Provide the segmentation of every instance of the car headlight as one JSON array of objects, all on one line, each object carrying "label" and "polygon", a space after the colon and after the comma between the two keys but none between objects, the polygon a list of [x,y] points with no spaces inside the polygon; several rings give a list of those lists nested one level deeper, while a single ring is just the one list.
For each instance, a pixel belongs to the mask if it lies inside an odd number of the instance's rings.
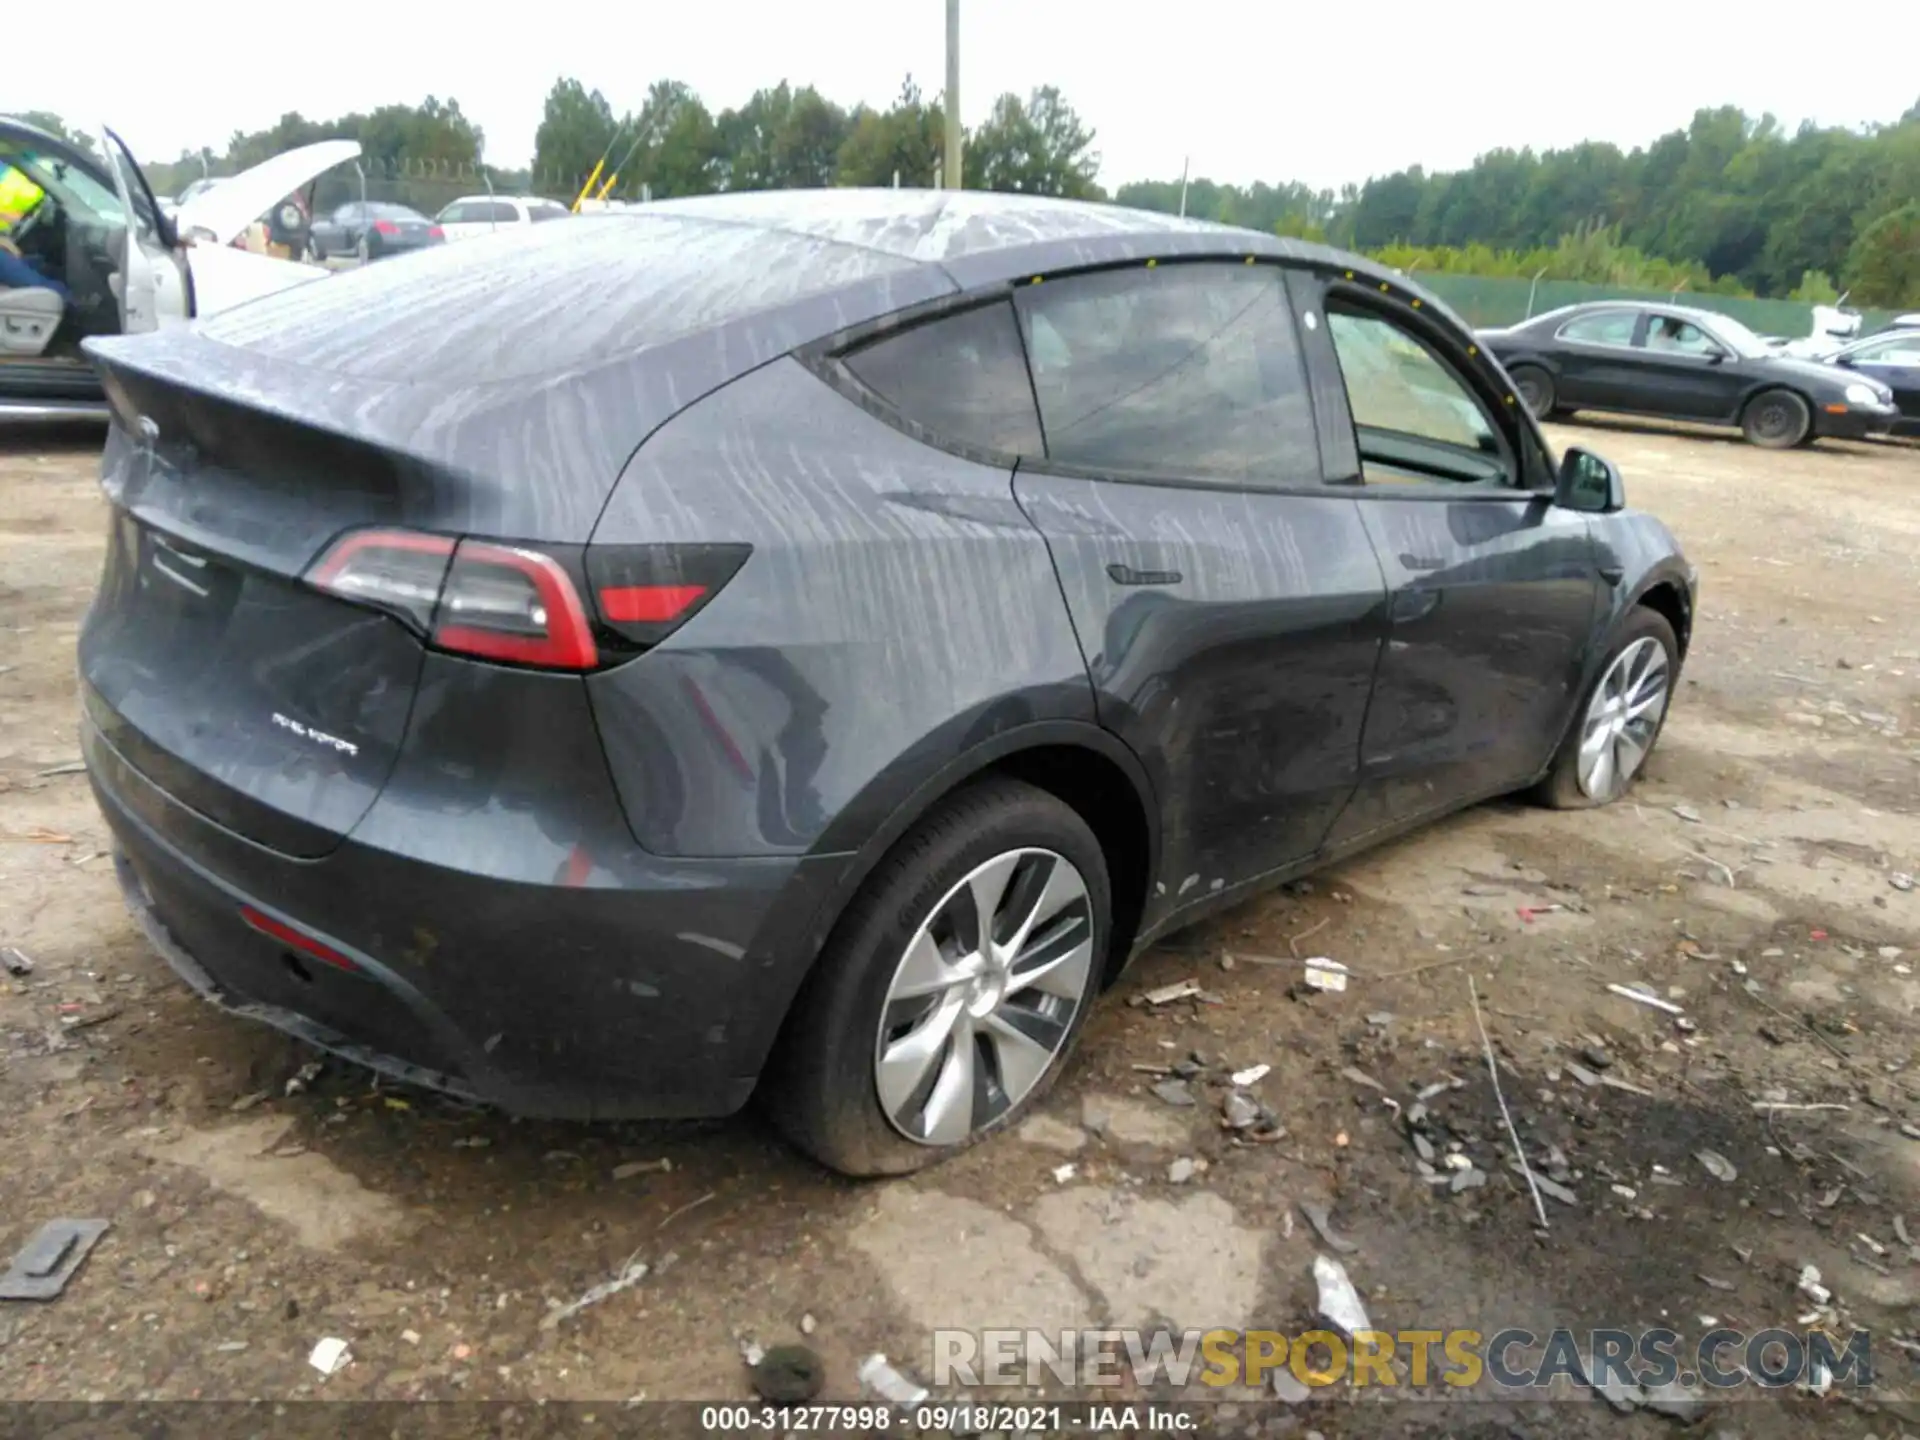
[{"label": "car headlight", "polygon": [[1887,403],[1888,396],[1861,382],[1847,385],[1844,394],[1848,403],[1861,406],[1878,406]]}]

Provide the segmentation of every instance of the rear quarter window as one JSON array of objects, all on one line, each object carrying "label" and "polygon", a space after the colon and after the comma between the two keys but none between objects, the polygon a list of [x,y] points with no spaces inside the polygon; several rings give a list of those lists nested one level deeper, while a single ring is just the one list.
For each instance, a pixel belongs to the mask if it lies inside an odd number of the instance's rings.
[{"label": "rear quarter window", "polygon": [[842,362],[855,377],[907,419],[939,439],[981,450],[1013,455],[1038,455],[1043,451],[1038,418],[1012,307],[1001,301],[921,324],[843,355]]}]

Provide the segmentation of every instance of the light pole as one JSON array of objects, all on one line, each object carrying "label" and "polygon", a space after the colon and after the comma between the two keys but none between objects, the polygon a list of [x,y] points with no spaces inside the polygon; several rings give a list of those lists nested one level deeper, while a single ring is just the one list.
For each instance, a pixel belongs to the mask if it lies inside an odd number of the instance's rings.
[{"label": "light pole", "polygon": [[944,162],[942,168],[942,188],[962,189],[962,140],[959,93],[960,79],[960,0],[946,0],[946,74],[944,136]]}]

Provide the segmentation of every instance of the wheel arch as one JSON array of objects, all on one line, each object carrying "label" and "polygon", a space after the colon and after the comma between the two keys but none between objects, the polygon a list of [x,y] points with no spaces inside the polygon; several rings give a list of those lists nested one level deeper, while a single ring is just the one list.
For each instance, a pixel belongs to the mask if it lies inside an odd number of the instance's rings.
[{"label": "wheel arch", "polygon": [[[1115,978],[1129,956],[1159,862],[1160,833],[1158,808],[1146,769],[1135,754],[1110,731],[1080,720],[1044,720],[1017,724],[971,744],[885,809],[885,818],[867,833],[817,909],[798,946],[805,962],[797,969],[810,976],[821,952],[853,898],[888,852],[917,824],[953,793],[993,775],[1010,775],[1055,795],[1085,820],[1100,843],[1108,864],[1113,900],[1112,935],[1103,980]],[[851,812],[868,808],[865,797],[846,808]],[[782,1027],[799,989],[782,1011]],[[889,784],[883,775],[869,789]],[[820,849],[834,849],[830,834]]]}]

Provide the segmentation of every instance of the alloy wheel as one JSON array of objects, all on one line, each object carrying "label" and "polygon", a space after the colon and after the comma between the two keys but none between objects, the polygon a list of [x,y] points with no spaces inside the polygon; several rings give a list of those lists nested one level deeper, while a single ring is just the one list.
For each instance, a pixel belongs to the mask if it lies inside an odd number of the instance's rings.
[{"label": "alloy wheel", "polygon": [[1670,669],[1665,647],[1656,639],[1645,635],[1624,648],[1611,663],[1591,697],[1583,721],[1576,777],[1584,795],[1602,803],[1622,793],[1639,769],[1659,729],[1668,702]]},{"label": "alloy wheel", "polygon": [[946,894],[920,924],[896,967],[883,1004],[875,1051],[874,1073],[879,1102],[891,1125],[911,1141],[936,1146],[957,1145],[1019,1104],[1056,1064],[1084,1002],[1094,955],[1092,906],[1085,880],[1075,865],[1053,851],[1029,848],[1003,852],[975,868]]}]

